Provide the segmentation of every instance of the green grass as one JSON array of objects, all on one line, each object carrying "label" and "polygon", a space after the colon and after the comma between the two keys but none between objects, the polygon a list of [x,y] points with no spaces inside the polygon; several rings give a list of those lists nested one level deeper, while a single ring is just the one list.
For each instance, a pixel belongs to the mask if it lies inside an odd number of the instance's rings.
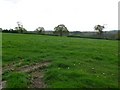
[{"label": "green grass", "polygon": [[[93,88],[97,87],[97,88],[101,87],[105,88],[110,87],[118,87],[118,41],[108,40],[89,39],[81,38],[73,38],[67,37],[36,35],[15,34],[4,34],[3,32],[2,41],[2,52],[3,56],[2,57],[3,63],[3,67],[5,67],[9,64],[13,63],[18,64],[22,59],[22,63],[21,66],[26,65],[30,65],[38,62],[45,61],[51,61],[51,65],[47,68],[47,71],[45,71],[45,75],[44,80],[48,87],[53,88],[82,88],[84,87],[89,88]],[[9,78],[6,78],[7,81],[13,83],[14,79],[17,79],[13,77],[12,77],[13,80],[9,80]],[[27,80],[23,81],[26,85]],[[8,87],[12,87],[11,83]],[[22,77],[27,77],[23,75]],[[9,73],[8,71],[7,76]]]},{"label": "green grass", "polygon": [[27,88],[29,83],[28,79],[28,75],[24,73],[13,72],[11,73],[7,74],[9,75],[3,76],[3,79],[7,79],[7,82],[6,87],[9,88]]}]

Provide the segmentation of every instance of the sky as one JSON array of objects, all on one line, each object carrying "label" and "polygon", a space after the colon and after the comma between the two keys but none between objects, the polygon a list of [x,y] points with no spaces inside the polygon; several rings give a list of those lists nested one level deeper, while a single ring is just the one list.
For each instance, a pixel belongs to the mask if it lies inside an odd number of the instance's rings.
[{"label": "sky", "polygon": [[54,30],[54,26],[55,27],[60,24],[64,24],[68,29],[70,31],[94,31],[94,26],[99,24],[101,25],[105,25],[105,31],[112,30],[118,30],[118,4],[119,0],[0,0],[0,27],[4,29],[8,29],[12,28],[14,29],[17,25],[18,20],[23,26],[25,28],[29,31],[33,31],[34,30],[38,27],[44,27],[46,31],[47,30]]}]

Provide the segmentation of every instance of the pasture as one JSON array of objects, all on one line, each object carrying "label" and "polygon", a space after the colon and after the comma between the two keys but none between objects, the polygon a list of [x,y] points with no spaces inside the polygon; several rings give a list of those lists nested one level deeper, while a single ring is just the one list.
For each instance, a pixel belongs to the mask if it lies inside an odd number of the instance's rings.
[{"label": "pasture", "polygon": [[[3,33],[2,36],[2,62],[3,72],[2,79],[4,83],[6,88],[38,88],[109,88],[117,88],[118,86],[118,41],[110,40],[89,39],[81,38],[63,37],[55,36],[51,36],[23,34],[8,34]],[[32,67],[32,70],[30,70],[30,67]]]}]

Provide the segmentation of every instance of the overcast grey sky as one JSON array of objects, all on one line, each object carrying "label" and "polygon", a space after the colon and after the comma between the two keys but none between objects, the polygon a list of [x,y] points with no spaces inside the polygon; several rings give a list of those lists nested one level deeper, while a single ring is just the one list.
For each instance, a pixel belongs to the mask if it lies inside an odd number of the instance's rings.
[{"label": "overcast grey sky", "polygon": [[23,25],[28,31],[34,30],[38,27],[41,26],[45,28],[47,30],[53,30],[55,26],[56,26],[59,24],[65,24],[69,31],[94,31],[94,26],[98,24],[102,25],[105,24],[106,24],[106,29],[104,30],[117,30],[118,28],[118,1],[120,0],[0,0],[0,27],[10,29],[8,28],[13,28],[18,25],[17,24],[16,21],[20,21]]}]

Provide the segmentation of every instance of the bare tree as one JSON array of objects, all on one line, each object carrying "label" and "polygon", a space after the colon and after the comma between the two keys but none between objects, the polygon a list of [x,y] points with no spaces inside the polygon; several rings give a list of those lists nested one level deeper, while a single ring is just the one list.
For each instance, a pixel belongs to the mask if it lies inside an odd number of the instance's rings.
[{"label": "bare tree", "polygon": [[22,22],[17,22],[18,27],[15,27],[15,30],[19,32],[17,33],[23,33],[28,31],[23,27],[24,26],[20,23]]}]

